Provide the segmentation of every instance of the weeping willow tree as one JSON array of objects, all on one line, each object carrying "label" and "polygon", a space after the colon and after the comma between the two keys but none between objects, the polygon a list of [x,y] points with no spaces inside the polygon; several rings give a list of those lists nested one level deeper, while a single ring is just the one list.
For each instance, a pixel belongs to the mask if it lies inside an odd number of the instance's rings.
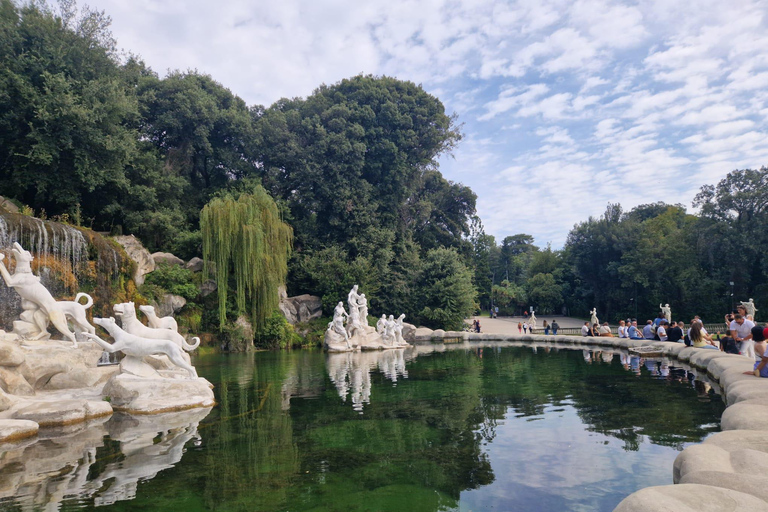
[{"label": "weeping willow tree", "polygon": [[202,210],[200,221],[203,243],[203,257],[206,265],[205,274],[210,275],[209,261],[215,265],[215,278],[218,288],[220,326],[224,327],[226,320],[226,309],[231,273],[234,278],[238,315],[245,314],[249,304],[251,321],[255,325],[260,325],[278,305],[278,287],[285,282],[287,271],[287,262],[291,249],[293,233],[292,228],[282,220],[275,202],[263,187],[257,185],[251,193],[243,193],[238,198],[228,195],[211,200]]}]

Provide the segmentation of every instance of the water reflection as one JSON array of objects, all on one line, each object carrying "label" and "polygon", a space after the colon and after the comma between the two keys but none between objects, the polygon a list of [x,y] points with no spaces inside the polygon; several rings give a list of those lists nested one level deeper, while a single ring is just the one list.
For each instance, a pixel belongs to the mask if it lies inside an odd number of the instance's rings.
[{"label": "water reflection", "polygon": [[335,386],[339,395],[345,403],[348,396],[354,410],[362,414],[365,403],[370,405],[371,393],[371,371],[378,371],[396,386],[399,378],[408,379],[407,362],[416,358],[417,354],[413,349],[395,349],[383,351],[368,351],[349,353],[334,353],[326,355],[326,367],[330,380]]},{"label": "water reflection", "polygon": [[64,499],[93,500],[93,505],[100,506],[135,498],[139,481],[153,478],[162,470],[173,467],[182,459],[188,441],[201,442],[197,430],[200,421],[209,414],[209,407],[159,415],[131,416],[117,413],[108,419],[102,419],[75,426],[56,429],[44,429],[36,439],[20,443],[0,445],[0,505],[13,499],[14,503],[26,510],[50,509],[57,510]]}]

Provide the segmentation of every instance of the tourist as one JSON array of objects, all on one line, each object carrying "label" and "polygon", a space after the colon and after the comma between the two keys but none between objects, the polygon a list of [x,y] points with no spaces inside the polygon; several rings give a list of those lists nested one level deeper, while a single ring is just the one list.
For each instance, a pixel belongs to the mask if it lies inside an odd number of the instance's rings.
[{"label": "tourist", "polygon": [[559,326],[558,324],[554,318],[551,324],[552,333],[553,335],[557,335],[557,330],[558,332]]},{"label": "tourist", "polygon": [[581,333],[583,337],[586,337],[591,335],[590,332],[589,321],[585,322],[581,329]]},{"label": "tourist", "polygon": [[527,332],[528,327],[527,324],[524,323],[523,326],[523,330],[526,335],[528,331]]},{"label": "tourist", "polygon": [[631,339],[640,340],[645,339],[641,332],[638,328],[636,319],[632,319],[631,324],[627,331],[627,337]]},{"label": "tourist", "polygon": [[626,338],[628,337],[627,332],[628,327],[626,326],[626,322],[622,319],[619,324],[618,331],[618,337],[621,338]]},{"label": "tourist", "polygon": [[654,339],[658,341],[667,341],[668,339],[666,328],[668,324],[665,319],[660,321],[656,328],[656,335]]},{"label": "tourist", "polygon": [[546,320],[543,321],[544,334],[547,335],[549,334],[550,327]]},{"label": "tourist", "polygon": [[702,324],[694,321],[689,331],[689,337],[694,348],[706,348],[720,350],[717,345],[708,334],[702,332]]},{"label": "tourist", "polygon": [[479,319],[477,319],[476,322],[476,332],[479,333],[481,332],[481,327]]},{"label": "tourist", "polygon": [[662,321],[666,320],[666,318],[664,314],[664,312],[659,312],[656,319],[655,319],[653,323],[653,327],[658,328]]},{"label": "tourist", "polygon": [[740,354],[753,359],[755,358],[754,343],[751,330],[755,327],[754,323],[746,319],[740,314],[734,315],[729,327],[731,336],[738,345],[739,351]]},{"label": "tourist", "polygon": [[604,337],[613,337],[610,326],[609,326],[608,322],[604,322],[604,323],[598,330],[599,336]]},{"label": "tourist", "polygon": [[591,326],[590,331],[590,336],[597,337],[601,336],[600,335],[600,325],[597,323],[595,323]]},{"label": "tourist", "polygon": [[518,329],[520,334],[522,334],[522,323],[520,322],[518,322]]},{"label": "tourist", "polygon": [[683,339],[684,334],[681,328],[679,327],[678,322],[673,322],[671,326],[667,331],[667,341],[674,342],[679,342]]},{"label": "tourist", "polygon": [[642,331],[643,331],[643,335],[644,339],[649,340],[653,340],[654,338],[653,326],[652,328],[653,321],[651,320],[647,320],[647,322]]}]

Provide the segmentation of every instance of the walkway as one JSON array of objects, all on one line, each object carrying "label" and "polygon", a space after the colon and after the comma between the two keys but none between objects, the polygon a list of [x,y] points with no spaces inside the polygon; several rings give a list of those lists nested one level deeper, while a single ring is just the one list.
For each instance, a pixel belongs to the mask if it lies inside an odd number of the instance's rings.
[{"label": "walkway", "polygon": [[[504,334],[508,335],[515,334],[519,334],[517,326],[519,322],[525,323],[525,318],[519,315],[514,317],[500,317],[493,319],[486,317],[473,317],[465,322],[471,325],[474,319],[479,319],[481,324],[481,332],[493,334]],[[537,321],[536,325],[538,333],[543,334],[543,321],[546,320],[550,324],[552,320],[556,320],[560,328],[579,328],[583,325],[585,321],[577,318],[557,316],[541,317],[537,316]]]}]

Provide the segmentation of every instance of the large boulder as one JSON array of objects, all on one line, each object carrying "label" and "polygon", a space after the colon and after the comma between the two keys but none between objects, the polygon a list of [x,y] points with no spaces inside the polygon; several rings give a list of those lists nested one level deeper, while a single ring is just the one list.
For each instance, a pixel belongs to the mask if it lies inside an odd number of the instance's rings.
[{"label": "large boulder", "polygon": [[39,427],[38,424],[32,421],[26,420],[0,419],[0,443],[15,441],[37,435]]},{"label": "large boulder", "polygon": [[193,257],[185,266],[185,268],[193,272],[201,272],[204,267],[204,262],[201,258],[197,257]]},{"label": "large boulder", "polygon": [[217,290],[218,287],[216,281],[212,279],[208,279],[201,284],[200,289],[200,294],[202,297],[206,297]]},{"label": "large boulder", "polygon": [[136,269],[133,276],[134,281],[137,286],[143,284],[145,279],[145,275],[155,270],[156,266],[155,261],[152,256],[136,237],[132,235],[113,237],[124,249],[128,255],[136,264]]},{"label": "large boulder", "polygon": [[191,379],[185,378],[146,378],[125,374],[121,374],[112,378],[105,387],[103,393],[109,400],[115,410],[138,414],[150,414],[180,410],[198,407],[207,407],[214,406],[215,402],[211,384],[204,378]]},{"label": "large boulder", "polygon": [[156,314],[160,318],[168,316],[172,316],[182,309],[186,304],[187,302],[185,298],[177,295],[169,294],[165,294],[159,303],[153,303]]},{"label": "large boulder", "polygon": [[416,331],[417,329],[415,325],[408,323],[403,322],[403,329],[402,334],[403,338],[406,342],[413,343],[416,337]]},{"label": "large boulder", "polygon": [[108,402],[104,401],[77,399],[63,399],[52,401],[30,402],[14,412],[13,419],[27,420],[34,421],[42,427],[67,425],[84,421],[88,419],[95,418],[112,414],[112,408]]},{"label": "large boulder", "polygon": [[175,265],[184,265],[184,261],[176,256],[170,253],[162,252],[155,252],[151,256],[156,265],[162,264]]},{"label": "large boulder", "polygon": [[303,323],[322,316],[322,302],[320,297],[305,294],[297,296],[284,298],[280,300],[279,307],[280,310],[288,322],[292,325],[299,323]]}]

